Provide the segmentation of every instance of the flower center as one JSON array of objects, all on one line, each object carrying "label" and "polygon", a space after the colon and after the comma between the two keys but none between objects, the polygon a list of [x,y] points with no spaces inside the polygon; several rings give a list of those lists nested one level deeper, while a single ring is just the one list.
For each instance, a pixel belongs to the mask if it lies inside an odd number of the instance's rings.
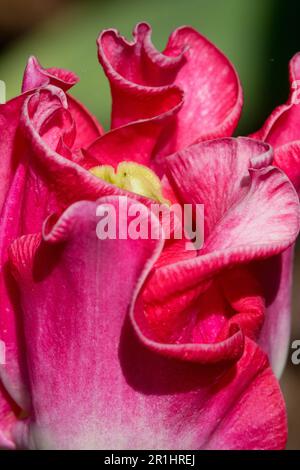
[{"label": "flower center", "polygon": [[116,171],[111,165],[103,165],[94,167],[89,170],[93,175],[109,183],[117,186],[122,189],[147,197],[164,204],[169,204],[169,201],[164,198],[162,192],[162,187],[161,182],[154,172],[147,167],[143,165],[131,162],[123,162],[118,165]]}]

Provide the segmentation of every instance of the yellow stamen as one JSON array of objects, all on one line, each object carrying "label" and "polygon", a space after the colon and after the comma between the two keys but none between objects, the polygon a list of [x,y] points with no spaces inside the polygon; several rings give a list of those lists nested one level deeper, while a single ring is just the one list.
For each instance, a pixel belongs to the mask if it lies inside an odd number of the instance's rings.
[{"label": "yellow stamen", "polygon": [[169,201],[164,198],[162,192],[161,182],[154,172],[147,167],[143,165],[131,162],[123,162],[118,165],[116,172],[112,166],[108,165],[97,166],[90,169],[91,173],[99,178],[117,186],[123,189],[152,199],[165,204],[169,204]]}]

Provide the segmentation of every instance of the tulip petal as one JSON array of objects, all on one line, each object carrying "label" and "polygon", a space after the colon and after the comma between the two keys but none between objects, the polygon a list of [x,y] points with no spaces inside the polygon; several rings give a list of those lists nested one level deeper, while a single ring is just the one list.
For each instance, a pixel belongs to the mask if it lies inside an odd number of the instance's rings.
[{"label": "tulip petal", "polygon": [[205,215],[204,219],[206,240],[227,211],[239,201],[247,189],[249,177],[249,168],[257,169],[271,165],[273,154],[271,147],[267,144],[246,138],[226,138],[206,142],[191,146],[167,158],[166,162],[171,185],[182,203],[199,204],[204,204]]},{"label": "tulip petal", "polygon": [[22,233],[41,229],[41,224],[47,212],[47,201],[49,193],[42,182],[37,179],[36,174],[33,170],[28,174],[28,163],[31,159],[32,152],[30,147],[20,131],[20,116],[28,95],[24,94],[0,106],[0,122],[3,138],[0,143],[2,156],[1,163],[1,198],[4,197],[1,209],[0,238],[1,269],[0,286],[1,308],[0,325],[1,339],[6,343],[6,364],[0,366],[1,379],[4,385],[16,402],[26,410],[29,406],[29,399],[27,391],[22,340],[17,322],[19,307],[16,292],[15,282],[7,268],[7,249],[11,242]]},{"label": "tulip petal", "polygon": [[[164,449],[233,449],[278,449],[284,447],[286,439],[286,419],[283,398],[265,356],[251,340],[246,341],[243,356],[235,366],[210,366],[184,360],[167,357],[149,350],[146,340],[132,316],[141,303],[134,305],[149,270],[162,249],[161,241],[145,240],[98,240],[95,233],[97,221],[95,213],[97,204],[113,204],[118,209],[115,198],[103,198],[96,203],[80,202],[70,207],[51,230],[45,232],[44,241],[36,248],[36,235],[24,237],[14,243],[11,250],[12,269],[19,283],[22,301],[25,333],[27,340],[27,358],[29,362],[34,414],[30,419],[21,423],[16,434],[19,444],[32,448],[69,449],[135,449],[139,448]],[[157,219],[150,214],[152,224],[158,224]],[[128,308],[131,315],[132,325],[127,315]]]},{"label": "tulip petal", "polygon": [[19,117],[24,100],[24,97],[20,96],[12,100],[11,100],[4,105],[0,105],[0,127],[1,131],[0,150],[1,157],[0,162],[0,211],[2,211],[3,204],[7,197],[7,193],[12,180],[15,169],[15,164],[13,154],[16,144],[15,138],[19,122],[18,116]]},{"label": "tulip petal", "polygon": [[86,152],[87,156],[96,160],[100,164],[108,164],[116,167],[120,162],[129,161],[152,167],[159,173],[163,172],[159,165],[155,165],[154,158],[158,139],[161,134],[163,129],[178,111],[182,105],[182,97],[180,91],[173,92],[172,102],[166,93],[166,99],[163,95],[159,98],[161,107],[163,100],[168,101],[168,106],[166,111],[147,119],[141,119],[135,122],[119,127],[108,132],[93,142],[88,148]]},{"label": "tulip petal", "polygon": [[67,95],[68,101],[69,109],[76,126],[76,135],[73,146],[73,150],[80,149],[84,149],[90,146],[93,141],[97,139],[105,133],[101,125],[98,123],[96,118],[89,112],[85,106],[69,94]]},{"label": "tulip petal", "polygon": [[112,128],[116,128],[134,121],[151,118],[164,113],[170,108],[169,103],[174,101],[173,97],[180,93],[177,86],[173,85],[173,78],[183,61],[183,57],[166,58],[158,64],[154,63],[145,51],[144,42],[150,33],[150,27],[145,22],[136,26],[133,33],[134,39],[131,43],[124,38],[114,29],[104,30],[97,39],[99,60],[110,82],[113,102],[112,115]]},{"label": "tulip petal", "polygon": [[174,31],[171,35],[164,53],[170,58],[184,50],[185,63],[179,70],[174,83],[184,90],[184,105],[178,116],[176,134],[176,149],[183,148],[197,140],[204,140],[232,135],[240,116],[243,100],[242,91],[238,76],[233,66],[229,61],[213,44],[191,27],[184,26]]},{"label": "tulip petal", "polygon": [[[133,198],[141,201],[146,205],[150,205],[154,201],[143,196],[124,190],[97,177],[87,170],[90,162],[85,160],[85,156],[81,156],[73,153],[72,147],[76,138],[72,124],[72,116],[68,107],[68,101],[66,95],[58,88],[51,85],[40,90],[28,97],[24,104],[20,121],[20,125],[27,141],[30,145],[31,151],[31,159],[38,170],[40,179],[45,182],[55,192],[56,203],[59,202],[59,206],[64,208],[78,200],[94,200],[101,196],[114,195],[129,195]],[[63,127],[58,119],[61,115],[65,117],[65,124]],[[48,126],[51,117],[53,118],[52,126]],[[61,144],[66,140],[68,145]],[[62,155],[63,150],[66,154]]]},{"label": "tulip petal", "polygon": [[[286,362],[289,346],[291,315],[292,260],[293,256],[293,248],[289,248],[286,252],[277,256],[258,265],[257,274],[264,289],[267,300],[266,316],[259,342],[263,350],[267,352],[273,370],[277,377],[281,376]],[[283,170],[289,177],[298,192],[300,188],[300,136],[299,132],[300,114],[299,100],[300,92],[300,56],[298,52],[289,63],[290,95],[286,104],[277,107],[269,117],[260,131],[252,136],[269,142],[274,148],[274,164]]]},{"label": "tulip petal", "polygon": [[[157,258],[161,248],[161,240],[98,240],[96,233],[98,219],[96,213],[97,203],[89,202],[80,202],[70,207],[51,231],[45,235],[46,241],[36,251],[36,236],[28,236],[20,239],[23,243],[13,244],[14,264],[23,280],[21,283],[26,291],[30,284],[33,288],[33,297],[24,298],[24,310],[28,308],[27,299],[34,309],[38,307],[38,311],[31,310],[33,316],[24,314],[25,336],[28,340],[27,358],[30,364],[30,377],[33,405],[37,423],[44,425],[50,420],[57,428],[52,439],[60,437],[60,446],[66,445],[71,433],[76,442],[76,433],[82,434],[83,429],[72,426],[82,413],[86,413],[85,421],[91,419],[91,427],[98,413],[105,413],[105,393],[104,380],[109,380],[110,360],[102,367],[105,353],[110,352],[115,359],[118,353],[118,345],[108,327],[115,324],[118,329],[126,314],[137,282],[146,266]],[[65,409],[63,403],[68,394],[68,402],[77,408],[75,415]],[[35,431],[34,441],[40,446],[43,439],[45,430]],[[90,391],[90,401],[86,401],[82,394],[87,386]],[[60,303],[59,309],[55,298],[58,293],[57,281],[61,287],[59,295]],[[102,201],[116,206],[117,197]],[[53,392],[51,400],[45,400],[49,386]],[[104,395],[102,405],[98,403],[99,393]],[[81,445],[86,447],[89,443],[87,435]],[[120,223],[127,227],[126,221],[122,218]],[[108,278],[110,289],[105,288]],[[77,297],[76,304],[70,300]],[[64,438],[68,423],[70,427]],[[136,203],[129,200],[129,205]],[[159,224],[157,218],[153,223]]]},{"label": "tulip petal", "polygon": [[252,135],[255,137],[268,142],[274,147],[274,164],[280,168],[286,173],[299,192],[300,186],[300,134],[299,130],[300,120],[300,52],[291,59],[289,66],[290,94],[287,103],[276,108],[268,118],[261,130]]},{"label": "tulip petal", "polygon": [[[70,112],[66,96],[60,88],[52,87],[52,93],[47,92],[47,88],[38,90],[33,93],[28,92],[0,106],[0,125],[2,137],[0,144],[0,151],[2,156],[0,166],[1,181],[0,202],[1,215],[0,232],[0,247],[1,267],[0,290],[1,303],[0,334],[7,346],[7,363],[0,366],[0,375],[5,386],[16,402],[26,410],[29,406],[29,400],[24,373],[25,369],[23,362],[23,346],[16,320],[19,308],[18,301],[15,291],[15,283],[7,269],[7,248],[14,239],[22,234],[41,230],[42,223],[45,217],[61,207],[58,203],[55,181],[51,184],[47,173],[37,161],[34,150],[34,143],[38,138],[46,147],[60,150],[72,159],[77,146],[84,142],[74,127],[74,119]],[[76,121],[81,124],[79,131],[87,137],[87,126],[84,126],[80,105],[76,105]],[[32,134],[24,136],[22,121],[25,113],[28,118],[26,122],[30,121]],[[64,162],[69,160],[60,156],[60,170],[63,171]]]},{"label": "tulip petal", "polygon": [[258,343],[261,347],[268,355],[272,369],[277,377],[280,378],[285,366],[289,349],[291,322],[291,297],[293,258],[294,247],[292,246],[283,253],[257,264],[256,269],[256,274],[262,287],[266,301],[266,308],[265,321],[261,331]]},{"label": "tulip petal", "polygon": [[[249,154],[237,154],[238,147],[235,140],[225,140],[218,140],[192,146],[167,159],[172,183],[176,192],[180,195],[183,202],[191,200],[195,203],[205,203],[206,227],[204,246],[195,258],[164,266],[155,270],[148,286],[148,300],[163,299],[180,291],[191,288],[208,279],[226,267],[268,257],[282,252],[294,242],[299,230],[299,201],[292,185],[284,173],[274,167],[260,168],[265,158],[252,158],[249,170],[246,172],[245,161],[249,160]],[[254,142],[254,148],[258,145]]]},{"label": "tulip petal", "polygon": [[167,92],[183,90],[183,106],[173,123],[166,128],[155,152],[161,156],[184,147],[199,139],[204,140],[215,137],[231,135],[237,124],[242,105],[242,92],[236,72],[230,63],[220,51],[196,31],[189,27],[178,28],[170,37],[166,48],[163,53],[157,51],[151,41],[151,27],[145,23],[140,23],[135,28],[133,34],[134,40],[130,43],[114,29],[104,31],[98,38],[98,54],[100,62],[110,82],[113,102],[112,119],[112,128],[119,127],[139,120],[143,120],[164,114],[166,110],[162,98]]},{"label": "tulip petal", "polygon": [[[172,84],[172,79],[182,60],[182,57],[166,58],[157,65],[149,58],[142,45],[149,37],[150,30],[148,25],[142,23],[134,29],[134,41],[130,43],[120,36],[116,30],[107,30],[101,33],[98,39],[98,57],[110,82],[113,102],[112,111],[112,125],[113,131],[109,132],[101,138],[89,149],[89,153],[100,162],[115,165],[124,160],[128,160],[147,165],[151,165],[151,160],[157,152],[158,141],[164,128],[174,125],[174,118],[183,104],[183,93],[176,85]],[[172,142],[168,137],[168,142],[163,144],[171,149]]]},{"label": "tulip petal", "polygon": [[41,66],[36,57],[30,56],[28,60],[24,74],[22,86],[22,92],[25,92],[51,84],[60,88],[66,91],[77,83],[79,79],[74,73],[67,70],[56,68],[51,68],[45,69]]},{"label": "tulip petal", "polygon": [[[55,86],[65,91],[69,90],[72,87],[80,80],[73,72],[67,70],[55,68],[43,68],[35,56],[31,56],[28,60],[23,79],[22,92],[34,91],[35,89],[51,85]],[[76,125],[76,140],[74,144],[75,148],[85,147],[98,137],[103,134],[103,129],[97,122],[97,121],[82,104],[69,94],[68,99],[70,111]]]},{"label": "tulip petal", "polygon": [[14,449],[15,445],[12,433],[14,427],[18,420],[18,415],[20,411],[7,394],[0,381],[0,449]]},{"label": "tulip petal", "polygon": [[[18,404],[24,407],[28,407],[28,399],[25,382],[22,353],[22,343],[16,323],[15,309],[18,308],[15,293],[15,283],[7,268],[7,248],[14,239],[19,235],[20,225],[22,225],[22,215],[21,210],[27,170],[23,160],[28,150],[25,145],[19,130],[19,118],[26,95],[22,95],[0,106],[0,124],[1,132],[0,151],[1,157],[0,164],[1,172],[0,185],[0,207],[1,211],[0,234],[0,253],[1,265],[0,288],[1,309],[0,322],[0,338],[6,343],[6,364],[0,366],[0,374],[2,382]],[[30,217],[34,225],[36,219],[31,212]]]}]

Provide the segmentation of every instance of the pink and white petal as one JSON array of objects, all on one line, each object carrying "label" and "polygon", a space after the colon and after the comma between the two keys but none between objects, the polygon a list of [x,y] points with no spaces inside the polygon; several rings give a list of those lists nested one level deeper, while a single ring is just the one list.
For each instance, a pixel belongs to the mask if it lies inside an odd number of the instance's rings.
[{"label": "pink and white petal", "polygon": [[170,184],[182,203],[194,204],[204,204],[205,220],[205,237],[207,238],[218,222],[231,207],[239,201],[248,190],[249,182],[249,168],[260,168],[270,165],[273,156],[271,147],[265,143],[246,138],[224,138],[193,145],[166,158],[167,173],[170,178]]},{"label": "pink and white petal", "polygon": [[299,129],[300,121],[300,53],[297,53],[291,60],[289,65],[290,95],[287,103],[276,108],[266,121],[262,129],[252,136],[268,142],[274,147],[274,164],[285,171],[295,186],[298,191],[300,187],[300,133]]},{"label": "pink and white petal", "polygon": [[[269,365],[266,357],[255,343],[247,338],[243,357],[237,365],[234,378],[228,387],[222,388],[218,396],[220,408],[225,406],[227,410],[223,419],[215,419],[216,426],[205,447],[206,449],[235,450],[280,450],[285,448],[287,437],[287,420],[284,400],[278,383]],[[215,414],[215,406],[209,411],[207,419],[211,419]],[[231,408],[227,408],[229,393],[234,394],[231,403]],[[237,397],[238,389],[242,393]],[[249,375],[253,377],[249,382]]]},{"label": "pink and white petal", "polygon": [[[101,164],[108,164],[116,167],[121,161],[130,161],[149,166],[155,166],[155,169],[162,172],[162,170],[159,166],[154,164],[154,159],[157,143],[164,127],[171,121],[182,105],[182,95],[176,89],[175,92],[169,92],[160,96],[160,113],[146,119],[142,119],[125,125],[112,130],[103,135],[92,143],[86,152],[88,156],[96,160]],[[166,105],[163,104],[166,100]]]},{"label": "pink and white petal", "polygon": [[[183,103],[183,92],[172,82],[183,58],[182,56],[174,58],[165,57],[156,63],[158,53],[151,44],[150,36],[151,32],[150,28],[145,22],[136,26],[133,34],[134,40],[130,43],[115,30],[107,30],[101,33],[98,39],[98,57],[110,82],[112,97],[112,125],[113,131],[99,139],[90,150],[95,158],[103,162],[115,165],[124,159],[149,165],[163,148],[165,153],[171,153],[174,149],[172,135],[173,130],[176,124],[175,117]],[[163,138],[162,134],[165,129],[169,131],[167,138]]]},{"label": "pink and white petal", "polygon": [[28,60],[24,74],[23,79],[22,88],[22,92],[30,91],[50,84],[58,87],[66,91],[77,83],[80,79],[72,72],[64,69],[54,68],[43,68],[35,56],[31,56]]},{"label": "pink and white petal", "polygon": [[292,246],[283,253],[257,264],[256,269],[256,275],[263,289],[266,301],[266,310],[265,321],[260,334],[258,342],[260,346],[268,355],[272,369],[277,377],[280,377],[286,363],[289,346],[291,322],[291,297],[292,277],[293,257],[294,247]]},{"label": "pink and white petal", "polygon": [[16,163],[14,156],[15,149],[17,144],[17,132],[19,124],[19,119],[21,111],[25,98],[25,96],[20,96],[0,105],[0,128],[1,132],[0,147],[0,153],[1,157],[0,162],[0,211],[2,211],[3,204],[7,197],[7,193],[12,180],[15,169]]},{"label": "pink and white petal", "polygon": [[[247,265],[226,270],[209,281],[200,283],[196,287],[177,292],[165,299],[158,297],[149,301],[148,283],[146,282],[143,292],[144,304],[142,317],[137,320],[147,338],[160,343],[185,344],[179,348],[168,345],[164,352],[168,354],[170,349],[174,355],[177,349],[184,349],[187,355],[191,360],[193,350],[197,350],[197,360],[208,362],[228,361],[238,357],[240,353],[239,349],[243,343],[241,332],[252,339],[257,340],[264,320],[265,312],[264,291],[257,280],[251,267]],[[205,352],[204,356],[200,357],[201,346]],[[186,343],[191,343],[195,345],[187,347]],[[224,345],[228,351],[224,354]],[[150,290],[153,285],[150,280]],[[155,348],[155,343],[150,346]],[[218,354],[223,350],[223,354]],[[158,266],[157,262],[154,268]]]},{"label": "pink and white petal", "polygon": [[[197,257],[161,267],[155,270],[151,275],[147,287],[147,302],[155,301],[156,298],[165,299],[179,292],[194,287],[200,283],[210,279],[226,267],[247,263],[254,260],[263,259],[280,253],[293,244],[299,231],[299,200],[291,183],[284,173],[274,167],[269,167],[259,170],[250,170],[248,178],[244,182],[244,186],[239,189],[239,197],[233,194],[232,198],[235,202],[206,237],[204,246],[199,252]],[[215,196],[212,187],[210,199]]]},{"label": "pink and white petal", "polygon": [[[154,356],[144,348],[140,348],[140,344],[149,347],[148,339],[140,332],[140,343],[137,343],[129,325],[125,331],[122,350],[126,356],[123,360],[123,369],[126,379],[134,389],[142,393],[150,393],[146,401],[139,415],[147,432],[147,438],[142,440],[142,436],[131,445],[136,448],[193,449],[221,449],[225,450],[248,449],[284,449],[287,437],[287,424],[285,406],[279,385],[269,366],[267,358],[254,342],[246,338],[244,353],[241,359],[232,367],[222,365],[202,364],[168,358],[164,359],[158,347]],[[171,434],[167,435],[169,422],[172,427]],[[165,424],[161,435],[161,422]]]},{"label": "pink and white petal", "polygon": [[184,51],[185,62],[179,70],[174,82],[184,91],[184,105],[178,116],[176,134],[176,150],[181,149],[197,140],[206,140],[218,137],[231,136],[236,127],[241,113],[243,101],[242,90],[237,73],[228,59],[213,44],[191,27],[184,26],[174,31],[171,35],[164,53],[169,57],[173,57]]},{"label": "pink and white petal", "polygon": [[[0,372],[1,378],[10,394],[19,405],[27,409],[29,405],[24,367],[23,350],[18,314],[19,307],[15,293],[15,284],[7,269],[7,248],[14,239],[22,234],[41,230],[42,223],[46,216],[60,208],[55,193],[55,180],[52,186],[46,172],[43,173],[41,166],[35,161],[34,146],[33,141],[39,138],[47,146],[56,148],[62,140],[72,145],[74,141],[74,130],[68,110],[63,107],[68,105],[64,94],[60,89],[53,87],[52,94],[43,89],[31,94],[24,94],[0,107],[0,125],[3,137],[0,144],[2,157],[1,164],[1,204],[3,199],[3,206],[1,207],[0,240],[1,275],[0,282],[1,305],[0,328],[1,335],[7,346],[7,363],[0,366]],[[24,136],[20,128],[25,108],[29,112],[28,116],[36,132],[29,139]],[[61,157],[61,169],[66,159]],[[26,107],[31,102],[30,110]]]},{"label": "pink and white petal", "polygon": [[149,349],[166,357],[203,364],[215,364],[222,363],[224,367],[237,361],[242,356],[244,345],[244,335],[238,323],[231,324],[220,338],[220,332],[225,328],[227,314],[224,308],[224,302],[213,284],[203,289],[203,286],[175,294],[168,299],[146,302],[147,296],[144,291],[142,298],[138,300],[136,307],[132,314],[132,322],[138,336]]},{"label": "pink and white petal", "polygon": [[223,334],[227,335],[227,331],[233,323],[239,325],[245,335],[254,340],[257,340],[263,324],[265,315],[265,308],[264,291],[259,283],[251,266],[248,265],[227,270],[218,278],[224,295],[231,309],[231,316],[221,334],[221,339]]},{"label": "pink and white petal", "polygon": [[[118,127],[133,121],[149,117],[149,113],[160,115],[159,97],[163,91],[181,89],[184,95],[183,107],[172,126],[165,129],[162,140],[157,147],[157,153],[161,156],[184,147],[199,139],[204,140],[210,138],[231,135],[238,121],[242,105],[242,92],[238,77],[233,67],[220,51],[196,31],[189,27],[178,28],[171,36],[163,54],[157,51],[151,41],[151,27],[145,23],[139,23],[133,33],[134,40],[130,43],[115,30],[106,30],[98,38],[98,54],[100,62],[110,82],[113,100],[112,127]],[[148,104],[151,95],[151,108]]]},{"label": "pink and white petal", "polygon": [[297,53],[291,60],[289,64],[290,95],[286,104],[279,106],[273,111],[264,124],[262,128],[253,135],[258,139],[268,141],[272,146],[276,147],[299,139],[299,135],[300,111],[299,102],[300,80],[300,53]]},{"label": "pink and white petal", "polygon": [[[7,247],[18,235],[21,223],[21,204],[23,199],[27,169],[23,159],[28,151],[18,129],[21,110],[27,95],[22,95],[0,106],[0,126],[2,138],[0,144],[1,161],[0,166],[1,180],[0,200],[1,217],[0,228],[0,261],[1,265],[0,288],[1,309],[0,322],[0,338],[6,343],[6,354],[7,360],[6,364],[0,366],[0,373],[1,379],[7,389],[16,402],[25,407],[27,403],[25,380],[22,370],[22,353],[18,329],[18,324],[15,314],[15,302],[13,302],[15,284],[7,269]],[[30,214],[33,224],[36,219]]]},{"label": "pink and white petal", "polygon": [[84,105],[77,100],[72,96],[68,94],[68,99],[69,109],[72,117],[75,123],[76,129],[76,135],[73,147],[74,150],[88,147],[93,141],[97,139],[105,133],[101,125],[98,123],[96,118],[86,109]]},{"label": "pink and white petal", "polygon": [[[272,449],[283,448],[286,440],[286,420],[283,401],[278,385],[269,368],[266,358],[256,345],[247,340],[243,356],[235,367],[210,366],[164,357],[149,350],[143,337],[137,338],[127,315],[128,307],[133,313],[135,300],[151,267],[162,247],[160,241],[142,240],[99,240],[95,233],[97,221],[95,214],[96,203],[80,202],[69,208],[37,249],[33,248],[32,237],[17,241],[12,247],[11,258],[14,272],[19,282],[23,307],[25,333],[30,331],[27,354],[29,363],[33,398],[34,417],[19,427],[17,436],[22,444],[27,437],[27,446],[33,448],[77,449],[98,448],[112,449],[161,448],[168,449],[227,448]],[[105,198],[97,203],[115,203],[115,198]],[[151,223],[159,223],[152,217]]]},{"label": "pink and white petal", "polygon": [[110,82],[113,103],[112,108],[112,128],[119,127],[131,122],[156,116],[165,113],[170,107],[168,103],[168,95],[172,101],[175,94],[181,96],[181,92],[173,83],[174,74],[179,68],[183,58],[166,58],[165,62],[160,62],[159,66],[155,66],[149,58],[144,46],[144,42],[151,32],[149,25],[140,22],[133,32],[134,40],[130,43],[114,29],[105,30],[100,35],[97,42],[99,60]]},{"label": "pink and white petal", "polygon": [[[162,248],[162,240],[98,240],[96,230],[99,219],[96,215],[96,209],[99,203],[113,205],[118,218],[118,198],[108,198],[97,202],[79,202],[70,207],[49,233],[44,236],[46,240],[36,249],[36,236],[26,236],[13,244],[12,251],[14,270],[18,270],[24,316],[25,336],[27,340],[27,355],[35,420],[32,424],[31,444],[39,447],[91,447],[104,445],[103,422],[110,429],[107,400],[122,401],[122,393],[111,394],[111,387],[121,385],[122,376],[114,370],[118,365],[118,349],[119,335],[137,283],[145,269],[149,270]],[[149,223],[160,223],[149,213]],[[127,226],[124,214],[120,215],[122,225]],[[129,200],[128,205],[137,203]],[[89,389],[88,400],[86,394]]]},{"label": "pink and white petal", "polygon": [[299,194],[300,184],[300,170],[299,172],[300,164],[300,137],[299,140],[284,144],[274,149],[274,164],[284,171],[294,185]]},{"label": "pink and white petal", "polygon": [[24,104],[20,120],[20,125],[26,140],[30,145],[32,163],[37,170],[41,181],[45,181],[48,187],[50,187],[55,195],[56,203],[60,208],[64,208],[78,200],[95,200],[99,197],[111,195],[129,195],[134,199],[141,200],[145,205],[150,205],[153,201],[137,194],[130,193],[104,181],[95,176],[87,170],[84,164],[84,160],[79,159],[71,152],[69,159],[63,156],[56,150],[65,134],[73,146],[75,137],[72,126],[67,127],[49,126],[49,118],[54,115],[54,124],[56,123],[55,118],[65,113],[68,118],[68,103],[66,95],[58,87],[48,86],[27,98]]},{"label": "pink and white petal", "polygon": [[4,450],[10,450],[15,449],[16,445],[14,441],[13,432],[18,421],[18,414],[20,414],[20,410],[17,406],[8,395],[0,381],[0,449]]},{"label": "pink and white petal", "polygon": [[[28,61],[24,74],[22,88],[22,92],[33,92],[37,89],[48,85],[52,85],[62,89],[64,91],[66,91],[77,83],[79,79],[73,72],[66,70],[53,67],[51,68],[43,68],[35,57],[31,56]],[[103,134],[103,130],[96,120],[80,102],[70,95],[68,95],[69,108],[73,119],[76,125],[76,139],[74,145],[75,148],[85,147],[98,137]]]}]

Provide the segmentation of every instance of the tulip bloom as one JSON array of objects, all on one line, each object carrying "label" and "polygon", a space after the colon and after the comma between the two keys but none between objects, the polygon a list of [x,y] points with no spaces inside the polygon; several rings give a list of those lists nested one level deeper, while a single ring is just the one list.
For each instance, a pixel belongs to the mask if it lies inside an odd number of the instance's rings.
[{"label": "tulip bloom", "polygon": [[[112,127],[106,134],[89,112],[66,91],[78,81],[73,73],[58,69],[44,69],[33,56],[28,62],[23,79],[22,94],[0,107],[1,149],[1,291],[0,338],[6,343],[6,364],[0,366],[0,444],[3,448],[56,449],[156,449],[284,449],[287,433],[285,406],[276,377],[283,368],[288,338],[292,247],[299,231],[298,166],[299,151],[297,137],[298,102],[293,94],[288,104],[275,111],[260,132],[250,138],[231,138],[241,112],[242,94],[237,74],[223,54],[191,27],[178,28],[170,37],[163,54],[154,49],[148,24],[137,25],[130,43],[113,30],[104,31],[98,38],[98,57],[112,86]],[[119,196],[126,196],[129,209],[135,204],[147,213],[149,228],[159,229],[162,221],[150,210],[152,201],[205,206],[205,241],[201,249],[186,250],[186,240],[97,238],[97,208],[111,204],[116,210],[118,227],[127,228],[128,222],[120,211]],[[292,82],[297,77],[300,60],[297,55],[291,62]]]}]

